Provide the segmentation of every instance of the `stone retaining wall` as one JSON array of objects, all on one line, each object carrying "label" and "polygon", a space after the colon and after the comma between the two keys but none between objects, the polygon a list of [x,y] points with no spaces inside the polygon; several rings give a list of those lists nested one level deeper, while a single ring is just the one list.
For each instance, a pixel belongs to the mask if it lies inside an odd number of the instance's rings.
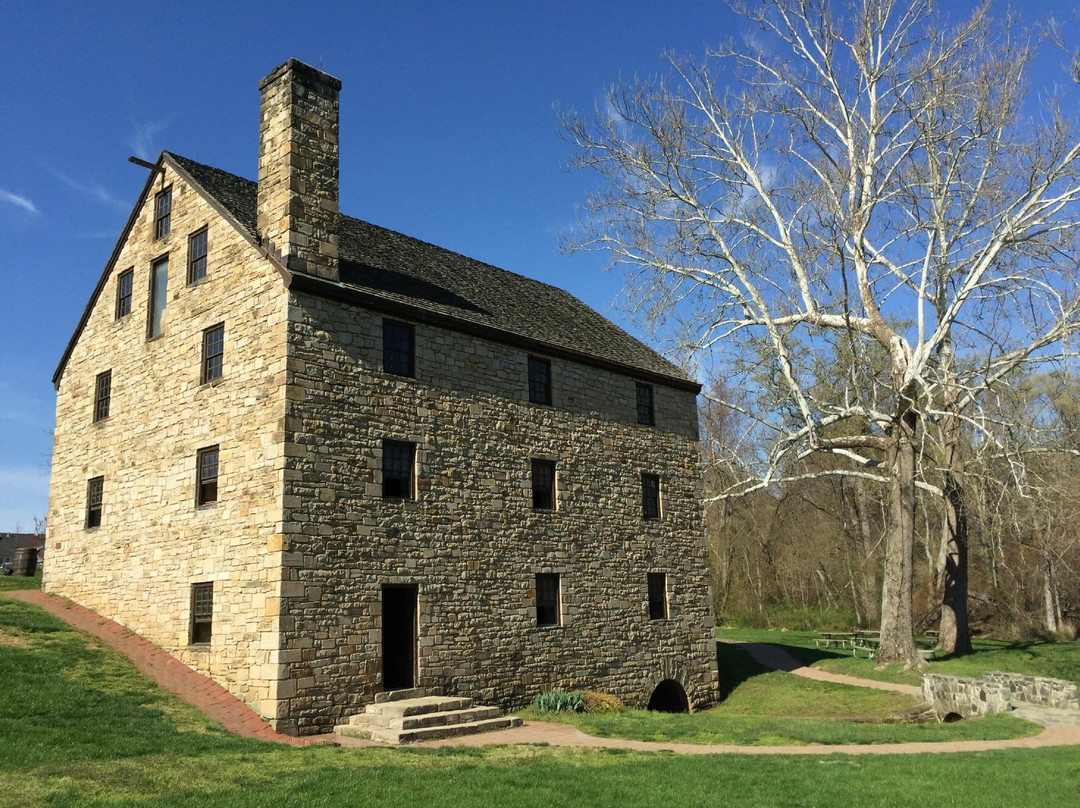
[{"label": "stone retaining wall", "polygon": [[922,681],[923,698],[932,704],[939,719],[955,714],[965,718],[1007,712],[1013,708],[1013,701],[1063,709],[1077,708],[1077,687],[1075,683],[1062,680],[1000,672],[986,672],[982,679],[935,674],[924,674]]},{"label": "stone retaining wall", "polygon": [[1012,673],[994,671],[984,673],[984,680],[1004,685],[1008,691],[1010,701],[1032,704],[1061,709],[1078,709],[1078,688],[1074,682],[1044,677],[1035,677]]}]

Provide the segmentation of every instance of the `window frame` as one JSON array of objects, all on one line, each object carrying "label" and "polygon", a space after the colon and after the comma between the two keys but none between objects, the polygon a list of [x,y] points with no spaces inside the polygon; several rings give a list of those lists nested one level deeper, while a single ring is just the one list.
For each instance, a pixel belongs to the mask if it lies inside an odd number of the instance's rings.
[{"label": "window frame", "polygon": [[[394,375],[407,378],[415,378],[415,328],[413,324],[395,320],[383,318],[383,371]],[[404,347],[394,344],[394,337],[404,337],[408,344]],[[403,361],[403,365],[398,363]]]},{"label": "window frame", "polygon": [[[164,336],[164,316],[168,302],[168,290],[169,254],[165,254],[151,261],[149,292],[147,311],[147,339],[152,340]],[[158,268],[164,265],[164,269],[162,293],[163,302],[160,310],[157,314],[157,327],[155,332],[155,301],[158,290]]]},{"label": "window frame", "polygon": [[[381,445],[382,455],[381,467],[382,471],[381,494],[383,500],[395,500],[404,501],[416,499],[416,443],[394,439],[384,438]],[[407,462],[403,474],[394,469],[388,468],[388,461],[391,457],[392,451],[401,450],[407,457]],[[388,485],[391,481],[398,483],[405,482],[405,493],[388,493]],[[391,476],[387,476],[390,471],[396,472]]]},{"label": "window frame", "polygon": [[530,403],[546,406],[552,406],[552,373],[551,360],[543,357],[528,355],[527,358],[529,399]]},{"label": "window frame", "polygon": [[111,369],[97,374],[94,387],[93,423],[98,423],[108,418],[110,414],[111,400]]},{"label": "window frame", "polygon": [[[195,501],[196,507],[201,507],[215,505],[219,498],[218,482],[220,477],[220,445],[214,445],[198,449],[196,456],[196,492]],[[212,462],[212,475],[207,473],[211,463]],[[212,454],[212,461],[208,460]]]},{"label": "window frame", "polygon": [[650,621],[657,620],[664,620],[669,618],[669,612],[667,574],[663,572],[648,572],[647,577],[648,612]]},{"label": "window frame", "polygon": [[[209,646],[212,640],[213,632],[213,626],[214,586],[212,582],[191,583],[189,634],[189,646]],[[201,634],[205,630],[205,637]]]},{"label": "window frame", "polygon": [[[195,285],[203,281],[207,277],[208,259],[208,226],[203,226],[188,236],[187,286]],[[194,250],[197,240],[201,237],[202,252],[199,256],[195,254]],[[201,268],[201,274],[196,275],[197,262],[202,262],[197,265]]]},{"label": "window frame", "polygon": [[171,185],[159,191],[155,196],[153,225],[155,242],[169,235],[171,231],[172,187]]},{"label": "window frame", "polygon": [[662,518],[661,481],[659,474],[645,472],[640,472],[641,484],[641,504],[642,518],[648,520],[658,520]]},{"label": "window frame", "polygon": [[131,314],[133,298],[134,274],[134,266],[119,273],[116,282],[116,295],[114,319],[118,321]]},{"label": "window frame", "polygon": [[[542,458],[531,458],[530,464],[532,497],[532,509],[536,511],[557,511],[557,489],[556,485],[557,471],[556,461]],[[548,504],[543,504],[545,497]]]},{"label": "window frame", "polygon": [[655,426],[655,397],[653,385],[637,381],[635,390],[636,398],[637,421],[639,425],[651,426]]},{"label": "window frame", "polygon": [[[200,383],[205,384],[220,380],[223,376],[224,338],[225,325],[223,321],[203,330],[202,349],[202,357],[200,369]],[[220,338],[215,347],[212,343],[212,338],[219,334]],[[216,351],[210,352],[216,347]]]},{"label": "window frame", "polygon": [[538,628],[562,626],[562,612],[561,573],[536,573],[534,583],[536,614],[536,624]]},{"label": "window frame", "polygon": [[98,476],[93,478],[89,478],[87,482],[87,489],[86,510],[84,524],[84,529],[93,529],[101,526],[103,514],[103,500],[104,476]]}]

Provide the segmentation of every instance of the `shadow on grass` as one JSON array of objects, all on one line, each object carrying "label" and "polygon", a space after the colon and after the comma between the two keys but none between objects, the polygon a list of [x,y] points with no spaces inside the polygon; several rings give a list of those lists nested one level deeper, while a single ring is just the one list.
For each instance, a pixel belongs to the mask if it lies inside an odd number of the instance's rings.
[{"label": "shadow on grass", "polygon": [[[775,670],[759,663],[737,645],[723,642],[717,642],[717,658],[720,677],[719,696],[722,701],[742,683],[756,676]],[[802,664],[808,666],[818,661],[844,658],[849,654],[827,649],[809,648],[802,645],[771,641],[766,644],[774,646],[782,650]],[[787,669],[780,666],[779,670]]]},{"label": "shadow on grass", "polygon": [[770,672],[770,669],[758,663],[747,653],[736,646],[721,642],[716,645],[719,674],[719,697],[722,702],[742,683],[756,676]]}]

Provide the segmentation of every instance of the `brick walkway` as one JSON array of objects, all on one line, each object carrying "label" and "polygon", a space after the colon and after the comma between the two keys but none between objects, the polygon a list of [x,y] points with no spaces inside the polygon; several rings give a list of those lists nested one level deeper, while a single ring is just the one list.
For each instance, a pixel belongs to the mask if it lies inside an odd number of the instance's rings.
[{"label": "brick walkway", "polygon": [[[68,600],[33,590],[3,592],[6,596],[39,606],[75,627],[90,633],[129,659],[143,673],[203,713],[218,721],[226,730],[247,737],[299,746],[330,743],[353,747],[378,745],[369,741],[332,735],[297,738],[277,733],[251,709],[220,686],[126,628]],[[1048,726],[1039,736],[1006,740],[858,745],[743,746],[650,742],[588,736],[570,725],[542,722],[527,722],[521,727],[482,734],[420,743],[417,747],[478,746],[501,744],[527,744],[674,752],[682,754],[780,754],[803,755],[843,754],[903,754],[981,751],[1071,745],[1080,745],[1080,726]],[[874,688],[918,692],[918,688],[830,674],[806,667],[775,646],[748,643],[741,646],[762,664],[812,678]]]},{"label": "brick walkway", "polygon": [[8,597],[36,605],[74,626],[96,637],[131,661],[139,671],[176,695],[182,700],[217,721],[228,731],[242,736],[299,746],[328,742],[328,737],[297,738],[277,733],[250,708],[211,679],[195,671],[155,645],[117,623],[66,599],[47,594],[39,590],[17,590],[2,593]]}]

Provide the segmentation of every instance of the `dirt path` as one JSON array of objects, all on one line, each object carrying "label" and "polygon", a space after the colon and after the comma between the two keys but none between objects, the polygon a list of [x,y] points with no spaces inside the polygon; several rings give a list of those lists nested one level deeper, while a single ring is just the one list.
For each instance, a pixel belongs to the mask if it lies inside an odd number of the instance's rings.
[{"label": "dirt path", "polygon": [[867,688],[898,692],[917,697],[921,695],[921,688],[913,686],[860,678],[846,675],[831,673],[804,665],[778,646],[760,643],[729,641],[722,642],[735,646],[746,652],[761,665],[790,673],[805,678]]}]

